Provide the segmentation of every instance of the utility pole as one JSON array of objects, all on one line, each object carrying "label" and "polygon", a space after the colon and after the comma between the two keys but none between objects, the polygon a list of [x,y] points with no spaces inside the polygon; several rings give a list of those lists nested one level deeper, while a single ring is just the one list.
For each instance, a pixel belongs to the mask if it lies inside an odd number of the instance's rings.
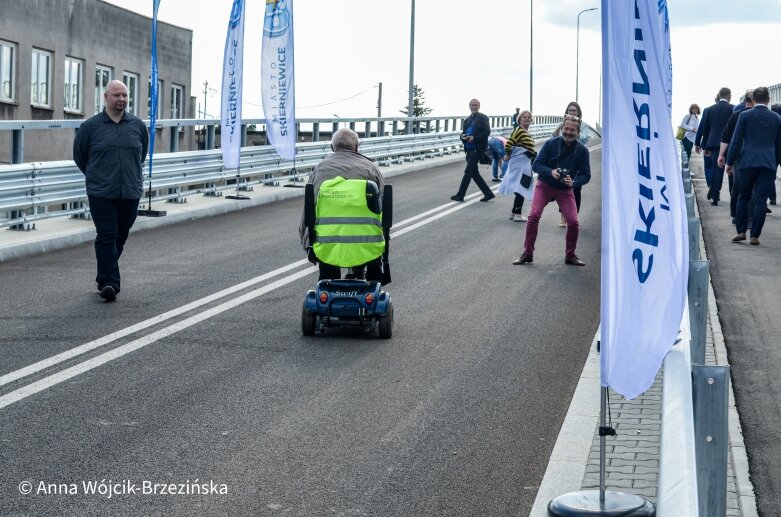
[{"label": "utility pole", "polygon": [[379,85],[378,102],[377,106],[378,112],[377,117],[380,118],[382,117],[382,82],[380,82]]},{"label": "utility pole", "polygon": [[204,92],[203,90],[204,96],[204,101],[203,108],[204,118],[206,118],[206,101],[208,89],[208,81],[204,81]]}]

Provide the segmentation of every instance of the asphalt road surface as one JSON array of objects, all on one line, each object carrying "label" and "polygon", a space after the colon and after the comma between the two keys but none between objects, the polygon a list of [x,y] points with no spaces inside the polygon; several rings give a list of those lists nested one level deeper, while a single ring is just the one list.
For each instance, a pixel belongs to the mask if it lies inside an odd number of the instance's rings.
[{"label": "asphalt road surface", "polygon": [[393,339],[383,340],[346,330],[308,338],[300,334],[300,313],[304,295],[317,279],[298,244],[297,228],[303,200],[290,200],[189,223],[132,234],[121,262],[123,285],[117,303],[101,301],[94,285],[95,260],[91,244],[0,264],[3,303],[0,307],[0,516],[143,515],[147,516],[244,515],[501,516],[528,515],[599,321],[600,150],[592,152],[593,181],[584,188],[578,254],[587,267],[564,265],[564,233],[554,204],[543,214],[534,265],[519,267],[510,264],[520,253],[525,224],[508,221],[512,199],[504,196],[483,204],[472,184],[466,204],[449,202],[461,178],[463,163],[392,178],[395,226],[391,249],[395,319]]}]

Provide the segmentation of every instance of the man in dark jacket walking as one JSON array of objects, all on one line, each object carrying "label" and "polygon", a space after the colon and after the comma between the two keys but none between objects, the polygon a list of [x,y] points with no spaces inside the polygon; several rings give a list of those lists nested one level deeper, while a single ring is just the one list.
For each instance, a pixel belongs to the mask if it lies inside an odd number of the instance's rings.
[{"label": "man in dark jacket walking", "polygon": [[489,121],[487,116],[479,112],[480,102],[476,99],[472,99],[469,104],[471,115],[464,120],[461,137],[466,154],[467,165],[458,192],[451,197],[452,200],[462,202],[472,178],[484,195],[480,201],[488,201],[494,198],[494,194],[480,174],[478,169],[479,157],[484,153],[488,143],[488,139],[491,131]]},{"label": "man in dark jacket walking", "polygon": [[73,159],[85,176],[91,216],[96,228],[95,250],[97,262],[97,286],[101,297],[108,301],[114,301],[120,290],[120,277],[118,261],[138,212],[139,201],[143,194],[142,177],[142,165],[147,154],[149,137],[143,121],[125,111],[128,100],[128,89],[122,81],[114,80],[108,84],[104,94],[105,110],[82,123],[77,132],[73,147]]}]

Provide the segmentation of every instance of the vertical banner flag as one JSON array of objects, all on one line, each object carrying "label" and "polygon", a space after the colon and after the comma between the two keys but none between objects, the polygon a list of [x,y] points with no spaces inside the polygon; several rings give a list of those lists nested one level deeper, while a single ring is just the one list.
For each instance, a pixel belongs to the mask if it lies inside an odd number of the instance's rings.
[{"label": "vertical banner flag", "polygon": [[267,137],[279,155],[288,160],[295,160],[296,137],[294,63],[293,0],[266,0],[262,42],[261,75],[262,102],[265,116]]},{"label": "vertical banner flag", "polygon": [[244,0],[233,0],[225,44],[221,100],[221,144],[224,168],[238,168],[240,164],[241,130],[241,120],[243,77],[244,12]]},{"label": "vertical banner flag", "polygon": [[149,150],[149,163],[148,167],[150,183],[150,200],[151,198],[151,182],[153,163],[153,159],[158,100],[158,69],[156,39],[157,29],[157,18],[159,6],[161,0],[153,0],[152,36],[151,47],[150,102],[150,133],[149,137],[150,141]]},{"label": "vertical banner flag", "polygon": [[651,386],[665,356],[676,340],[685,308],[688,276],[688,243],[685,199],[668,104],[668,92],[671,88],[669,62],[669,26],[660,25],[667,15],[659,15],[666,2],[657,0],[611,1],[602,0],[602,44],[604,125],[603,130],[603,201],[601,279],[601,383],[629,399],[635,398]]}]

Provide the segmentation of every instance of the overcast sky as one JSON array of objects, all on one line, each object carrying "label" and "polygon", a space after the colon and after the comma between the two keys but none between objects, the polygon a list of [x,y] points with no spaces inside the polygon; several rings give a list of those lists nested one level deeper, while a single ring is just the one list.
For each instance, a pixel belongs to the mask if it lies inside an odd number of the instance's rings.
[{"label": "overcast sky", "polygon": [[[294,15],[297,117],[376,117],[379,82],[383,83],[382,115],[395,117],[407,103],[411,0],[294,0]],[[415,81],[425,92],[426,103],[437,116],[468,114],[468,100],[474,96],[481,101],[484,114],[497,115],[529,108],[530,0],[416,0]],[[693,101],[703,108],[711,103],[719,87],[730,86],[735,99],[748,88],[781,83],[781,0],[668,0],[673,64],[673,119],[682,118]],[[559,115],[575,96],[577,15],[581,10],[600,6],[599,0],[539,0],[534,3],[533,40],[533,112],[539,115]],[[194,30],[192,94],[203,104],[203,83],[216,90],[220,88],[223,46],[232,1],[162,0],[158,19]],[[579,98],[586,121],[593,124],[599,118],[600,70],[600,12],[584,12],[580,18]],[[263,0],[246,0],[244,88],[243,118],[262,117],[259,77]],[[113,3],[151,17],[152,0],[108,0]],[[218,111],[219,91],[208,91],[207,107],[212,115]]]}]

